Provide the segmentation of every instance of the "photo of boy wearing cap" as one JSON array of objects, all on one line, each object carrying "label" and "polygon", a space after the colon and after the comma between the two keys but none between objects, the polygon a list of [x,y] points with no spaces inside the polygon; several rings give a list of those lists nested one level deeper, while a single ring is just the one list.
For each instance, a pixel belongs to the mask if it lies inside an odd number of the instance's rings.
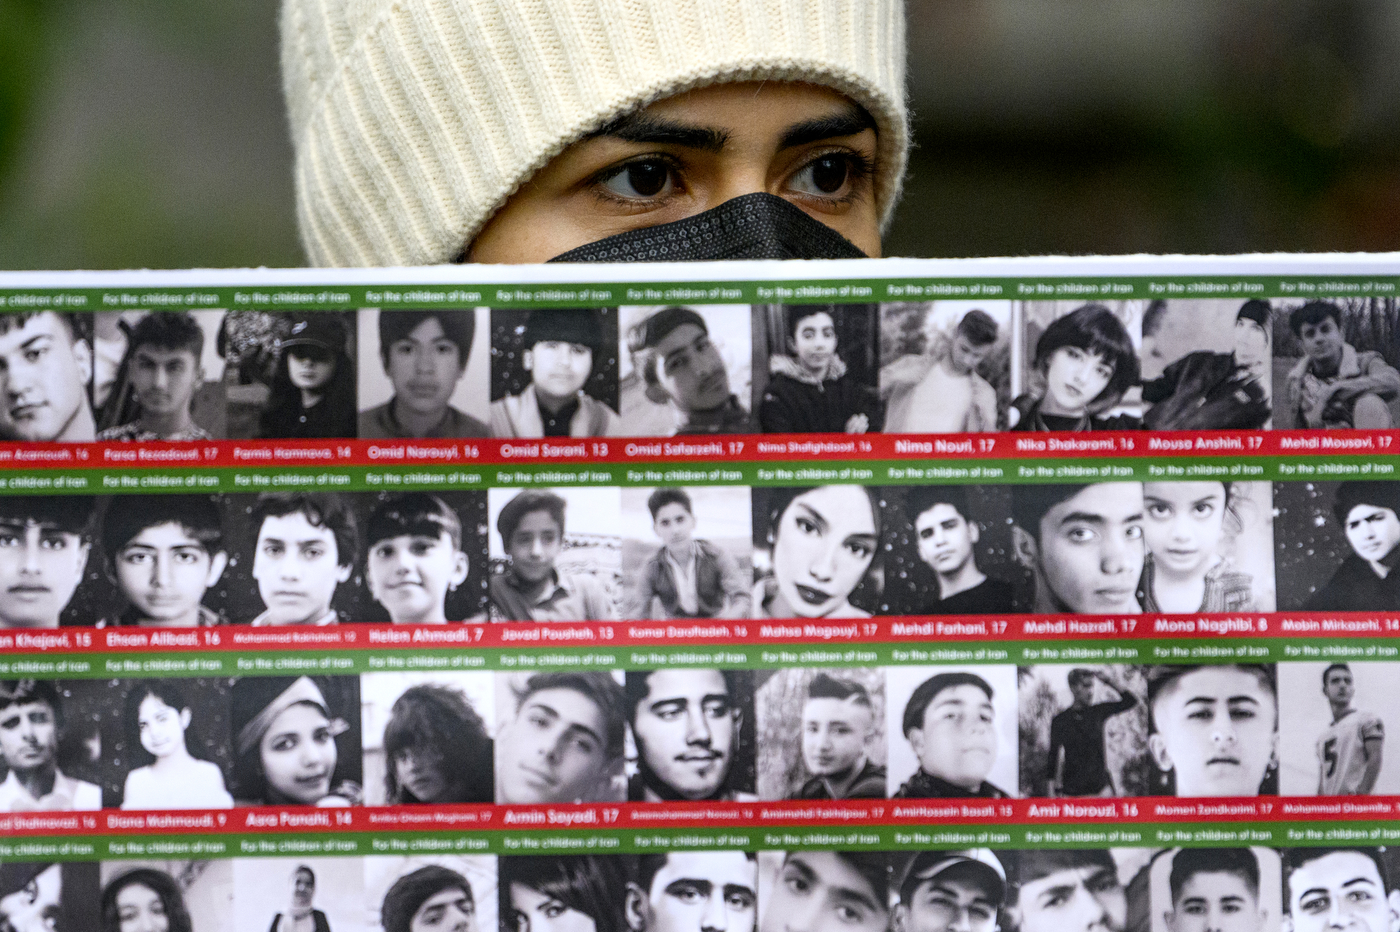
[{"label": "photo of boy wearing cap", "polygon": [[486,387],[485,345],[472,352],[479,316],[485,318],[486,311],[473,309],[397,309],[393,310],[362,310],[359,315],[360,344],[363,348],[359,373],[360,413],[358,419],[358,435],[361,439],[489,437],[486,423],[460,408],[480,403],[480,413],[485,417]]},{"label": "photo of boy wearing cap", "polygon": [[1239,305],[1231,301],[1205,300],[1156,300],[1149,302],[1142,317],[1142,399],[1149,406],[1142,420],[1145,430],[1226,429],[1265,429],[1271,420],[1271,330],[1269,302],[1255,298]]},{"label": "photo of boy wearing cap", "polygon": [[267,404],[260,416],[258,437],[271,439],[354,438],[355,375],[350,355],[349,332],[343,315],[337,312],[322,312],[297,317],[276,342],[278,352]]},{"label": "photo of boy wearing cap", "polygon": [[497,438],[617,436],[621,424],[615,410],[617,403],[616,363],[617,343],[616,309],[609,308],[549,308],[523,312],[512,309],[492,309],[492,378],[491,433]]},{"label": "photo of boy wearing cap", "polygon": [[[706,307],[702,309],[675,306],[658,309],[624,308],[623,322],[626,326],[631,378],[625,378],[622,398],[624,433],[630,436],[666,436],[686,434],[743,434],[753,429],[747,404],[752,333],[750,307]],[[736,370],[741,361],[749,362],[740,379]]]},{"label": "photo of boy wearing cap", "polygon": [[998,916],[1006,895],[1006,872],[1001,862],[989,848],[978,849],[918,852],[910,860],[900,875],[899,899],[892,916],[891,932],[994,932],[998,927]]}]

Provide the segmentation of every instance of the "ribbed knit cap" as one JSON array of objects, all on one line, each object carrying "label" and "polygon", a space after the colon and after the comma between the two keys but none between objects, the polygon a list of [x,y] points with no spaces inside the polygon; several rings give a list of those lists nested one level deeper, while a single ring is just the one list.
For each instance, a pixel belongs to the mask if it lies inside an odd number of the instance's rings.
[{"label": "ribbed knit cap", "polygon": [[879,138],[877,203],[884,222],[897,202],[909,141],[904,93],[905,41],[903,0],[283,0],[282,65],[294,150],[299,225],[309,261],[318,266],[433,264],[453,259],[520,185],[572,143],[618,116],[683,91],[714,84],[751,80],[803,81],[833,88],[865,107],[876,121]]}]

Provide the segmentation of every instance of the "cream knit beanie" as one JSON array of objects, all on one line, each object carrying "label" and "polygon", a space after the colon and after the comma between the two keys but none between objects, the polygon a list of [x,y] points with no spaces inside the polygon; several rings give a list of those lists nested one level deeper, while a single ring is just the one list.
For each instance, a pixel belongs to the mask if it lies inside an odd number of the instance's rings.
[{"label": "cream knit beanie", "polygon": [[514,191],[567,146],[621,114],[677,93],[711,84],[749,80],[803,81],[833,87],[866,108],[876,121],[879,139],[878,207],[886,223],[898,198],[908,147],[903,0],[283,0],[282,61],[294,150],[298,221],[309,261],[318,266],[439,264],[456,257]]}]

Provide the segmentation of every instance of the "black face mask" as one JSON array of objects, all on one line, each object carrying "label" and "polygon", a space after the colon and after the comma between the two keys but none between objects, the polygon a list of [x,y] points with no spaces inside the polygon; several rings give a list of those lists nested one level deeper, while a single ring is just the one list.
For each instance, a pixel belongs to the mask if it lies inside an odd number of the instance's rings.
[{"label": "black face mask", "polygon": [[708,261],[742,259],[813,259],[866,258],[864,253],[843,236],[780,197],[761,192],[734,198],[706,212],[678,221],[619,234],[560,254],[550,262],[637,262]]}]

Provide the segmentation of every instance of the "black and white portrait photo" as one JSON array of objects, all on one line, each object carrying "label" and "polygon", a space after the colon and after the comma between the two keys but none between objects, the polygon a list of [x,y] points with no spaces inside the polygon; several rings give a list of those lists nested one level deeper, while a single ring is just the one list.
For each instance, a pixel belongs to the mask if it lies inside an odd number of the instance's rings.
[{"label": "black and white portrait photo", "polygon": [[758,737],[757,788],[760,799],[882,799],[886,797],[885,676],[880,668],[817,670],[799,668],[757,672],[755,698]]},{"label": "black and white portrait photo", "polygon": [[971,667],[936,667],[916,666],[887,668],[887,704],[886,727],[889,743],[888,789],[893,799],[972,798],[1001,799],[1016,795],[1018,784],[1017,690],[1016,668],[1002,664]]},{"label": "black and white portrait photo", "polygon": [[379,932],[369,926],[364,898],[365,868],[361,857],[240,857],[233,861],[235,896],[234,907],[235,929],[260,932]]},{"label": "black and white portrait photo", "polygon": [[490,427],[492,435],[499,438],[584,437],[615,436],[622,432],[618,413],[618,323],[617,308],[491,309],[491,390]]},{"label": "black and white portrait photo", "polygon": [[748,487],[681,487],[621,488],[623,619],[750,618],[753,583],[750,498]]},{"label": "black and white portrait photo", "polygon": [[884,430],[888,433],[983,433],[1005,429],[1011,396],[1010,361],[1015,335],[1011,301],[935,301],[920,303],[887,303],[879,306],[879,340],[880,352],[879,393],[885,408]]}]

